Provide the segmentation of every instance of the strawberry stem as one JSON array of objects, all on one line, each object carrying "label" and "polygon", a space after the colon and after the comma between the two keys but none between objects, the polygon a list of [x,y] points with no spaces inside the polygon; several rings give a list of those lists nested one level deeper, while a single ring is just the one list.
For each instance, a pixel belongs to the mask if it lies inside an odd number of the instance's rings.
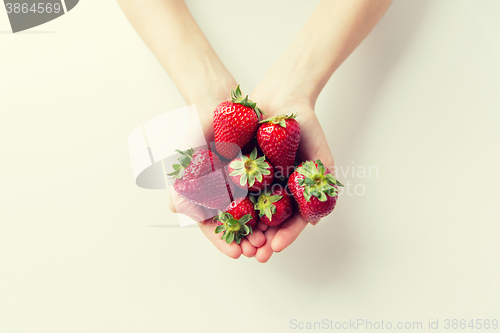
[{"label": "strawberry stem", "polygon": [[276,207],[274,203],[276,203],[284,197],[280,195],[274,195],[267,189],[265,192],[259,195],[258,199],[252,196],[249,197],[254,204],[255,210],[259,212],[259,217],[266,216],[272,222],[272,217],[276,212]]},{"label": "strawberry stem", "polygon": [[316,197],[322,202],[326,201],[328,196],[335,197],[338,193],[338,189],[334,186],[343,186],[331,173],[325,174],[326,170],[322,162],[319,159],[315,161],[307,161],[297,168],[297,172],[305,177],[304,179],[298,179],[298,185],[304,187],[304,198],[309,202],[312,196]]},{"label": "strawberry stem", "polygon": [[269,164],[265,162],[265,156],[257,157],[257,148],[254,149],[248,158],[245,154],[239,159],[234,160],[230,163],[230,167],[234,169],[229,175],[232,176],[236,176],[241,175],[240,180],[240,185],[245,186],[248,182],[248,186],[253,186],[256,180],[262,183],[263,176],[271,174],[270,168]]},{"label": "strawberry stem", "polygon": [[232,96],[231,102],[234,103],[240,104],[244,106],[252,108],[255,112],[257,116],[257,119],[260,120],[262,114],[265,114],[261,109],[256,106],[256,103],[248,99],[248,95],[247,94],[244,98],[242,93],[240,87],[240,85],[239,84],[235,89],[231,91],[231,98]]},{"label": "strawberry stem", "polygon": [[297,114],[293,114],[293,113],[290,115],[286,115],[286,114],[273,117],[265,119],[266,120],[262,120],[258,123],[267,123],[269,122],[275,124],[279,124],[280,126],[285,128],[286,126],[286,121],[284,120],[290,119],[294,119],[299,115]]},{"label": "strawberry stem", "polygon": [[180,164],[175,164],[173,165],[174,171],[166,175],[173,177],[171,178],[174,178],[181,179],[183,175],[184,170],[188,167],[193,157],[194,151],[191,147],[190,149],[183,151],[176,149],[175,151],[182,155],[178,158],[178,160]]},{"label": "strawberry stem", "polygon": [[246,225],[252,218],[252,214],[247,214],[243,216],[238,220],[234,218],[232,214],[225,212],[219,211],[219,215],[212,219],[223,224],[217,226],[214,233],[223,233],[221,239],[226,241],[227,245],[234,241],[239,244],[244,236],[252,234],[253,230],[250,226]]}]

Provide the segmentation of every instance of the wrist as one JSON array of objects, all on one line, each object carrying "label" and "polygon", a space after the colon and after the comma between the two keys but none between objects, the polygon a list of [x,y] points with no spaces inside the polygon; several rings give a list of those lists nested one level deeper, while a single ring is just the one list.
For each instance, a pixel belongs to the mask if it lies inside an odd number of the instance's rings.
[{"label": "wrist", "polygon": [[196,54],[191,58],[185,60],[186,66],[171,68],[167,71],[174,82],[183,98],[188,105],[193,104],[209,104],[213,102],[228,100],[231,95],[231,89],[235,88],[237,84],[233,77],[218,58],[214,55],[206,54]]},{"label": "wrist", "polygon": [[305,71],[288,70],[277,68],[273,68],[255,89],[252,96],[259,106],[259,98],[261,103],[272,103],[274,108],[279,106],[288,107],[295,105],[306,107],[310,109],[314,109],[317,98],[321,90],[318,86],[318,84],[302,73]]},{"label": "wrist", "polygon": [[221,102],[230,99],[231,95],[231,90],[235,88],[237,85],[236,81],[232,78],[215,77],[205,78],[199,77],[195,80],[191,80],[183,86],[178,88],[187,104],[200,104],[204,105],[208,104]]},{"label": "wrist", "polygon": [[251,98],[264,112],[273,111],[273,115],[289,113],[290,109],[314,110],[314,106],[316,102],[317,96],[312,89],[305,88],[297,79],[287,75],[275,75],[270,72],[264,79],[254,90],[252,93]]},{"label": "wrist", "polygon": [[214,140],[213,121],[213,112],[220,103],[231,99],[231,90],[238,86],[232,77],[220,78],[211,77],[209,80],[198,76],[197,79],[189,81],[189,86],[184,86],[185,88],[189,87],[189,89],[183,89],[179,88],[184,99],[188,105],[195,105],[207,143]]}]

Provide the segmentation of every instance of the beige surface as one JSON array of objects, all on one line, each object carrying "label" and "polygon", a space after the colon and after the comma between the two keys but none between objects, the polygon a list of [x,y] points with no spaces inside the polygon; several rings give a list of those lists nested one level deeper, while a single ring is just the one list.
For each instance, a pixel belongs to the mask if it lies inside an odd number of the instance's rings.
[{"label": "beige surface", "polygon": [[[244,257],[235,262],[221,255],[198,230],[164,227],[178,222],[166,207],[166,192],[140,189],[134,185],[127,148],[127,136],[134,127],[155,116],[184,105],[172,82],[127,22],[114,1],[84,0],[66,16],[22,34],[0,34],[0,122],[1,126],[0,231],[0,332],[76,333],[81,332],[289,332],[291,319],[306,321],[363,319],[390,322],[422,321],[427,328],[428,320],[500,318],[499,172],[500,70],[500,27],[493,14],[500,12],[498,1],[396,1],[376,29],[337,72],[320,97],[317,108],[339,167],[349,174],[338,178],[364,189],[364,196],[342,194],[336,212],[316,227],[308,227],[292,246],[263,265]],[[247,92],[251,90],[288,44],[314,7],[315,1],[224,1],[189,1],[194,14],[218,53]],[[378,168],[371,178],[352,177],[351,166]],[[0,31],[9,30],[5,12],[0,11]],[[253,46],[245,49],[231,45],[238,38]]]}]

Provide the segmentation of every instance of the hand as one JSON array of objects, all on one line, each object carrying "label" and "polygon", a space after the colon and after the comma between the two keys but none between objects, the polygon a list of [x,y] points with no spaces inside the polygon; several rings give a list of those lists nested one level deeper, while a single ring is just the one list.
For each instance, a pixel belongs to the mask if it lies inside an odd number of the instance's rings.
[{"label": "hand", "polygon": [[[301,161],[320,159],[328,169],[334,172],[334,160],[327,141],[321,126],[314,112],[313,104],[308,99],[299,97],[288,98],[290,95],[283,93],[282,85],[277,85],[280,89],[270,89],[261,85],[255,89],[250,98],[266,113],[265,118],[283,114],[299,113],[299,116],[295,119],[299,122],[301,130],[301,139],[297,154],[297,159]],[[268,261],[274,252],[279,252],[291,245],[308,224],[297,212],[291,218],[279,226],[273,227],[269,227],[259,221],[255,229],[259,229],[264,232],[265,238],[265,244],[257,249],[255,257],[258,261],[264,263]]]},{"label": "hand", "polygon": [[[212,222],[212,218],[217,214],[216,210],[206,208],[190,202],[180,196],[170,187],[169,204],[170,211],[188,216],[199,224],[200,229],[211,242],[223,253],[232,258],[236,259],[243,255],[249,257],[253,257],[257,251],[257,248],[263,245],[265,241],[265,237],[262,231],[258,228],[254,228],[253,233],[243,238],[240,244],[233,242],[229,244],[220,239],[221,234],[215,234],[216,223]],[[196,104],[197,110],[205,137],[208,142],[214,142],[213,117],[213,112],[218,104],[224,100],[222,99],[201,103]],[[201,133],[194,133],[186,137],[191,137],[194,135],[201,135]]]}]

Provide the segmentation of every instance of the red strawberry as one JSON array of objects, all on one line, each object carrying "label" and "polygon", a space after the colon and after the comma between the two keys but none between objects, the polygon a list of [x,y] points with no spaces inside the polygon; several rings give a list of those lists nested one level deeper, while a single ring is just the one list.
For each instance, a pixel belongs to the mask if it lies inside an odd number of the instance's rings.
[{"label": "red strawberry", "polygon": [[221,238],[229,244],[234,240],[238,244],[240,244],[242,238],[247,235],[252,233],[253,228],[258,220],[257,213],[255,212],[253,204],[247,196],[246,198],[238,203],[232,202],[229,209],[225,212],[219,211],[219,215],[213,219],[218,225],[215,230],[216,233],[224,232]]},{"label": "red strawberry", "polygon": [[248,99],[248,95],[243,98],[239,85],[232,93],[232,100],[223,102],[216,107],[214,114],[215,145],[218,153],[228,160],[233,159],[247,143],[255,137],[261,115],[261,111],[256,104]]},{"label": "red strawberry", "polygon": [[263,193],[257,199],[253,196],[250,197],[255,206],[254,207],[256,211],[259,211],[259,216],[262,223],[271,226],[277,226],[285,221],[293,215],[293,207],[291,198],[283,187],[279,186],[271,191],[267,190]]},{"label": "red strawberry", "polygon": [[244,155],[240,158],[235,159],[229,164],[228,169],[229,175],[231,179],[238,187],[252,191],[259,191],[272,184],[274,177],[274,167],[266,160],[265,156],[257,157],[257,150],[255,147],[251,154],[247,155]]},{"label": "red strawberry", "polygon": [[216,170],[220,169],[223,165],[218,156],[206,149],[198,149],[195,154],[192,148],[185,151],[175,150],[177,152],[182,155],[178,159],[180,164],[173,164],[174,172],[168,174],[169,176],[173,176],[173,178],[187,180],[185,181],[192,180],[205,175]]},{"label": "red strawberry", "polygon": [[167,174],[175,178],[174,189],[178,194],[186,200],[211,209],[218,209],[223,210],[228,207],[231,201],[228,191],[227,183],[223,171],[223,166],[218,156],[206,149],[200,149],[195,152],[191,149],[185,151],[175,150],[180,153],[179,164],[173,164],[174,172]]},{"label": "red strawberry", "polygon": [[288,187],[292,194],[298,205],[300,215],[308,222],[316,222],[328,215],[333,211],[338,197],[338,186],[343,186],[323,164],[319,159],[315,161],[307,161],[300,164],[290,177],[288,181]]},{"label": "red strawberry", "polygon": [[295,160],[296,152],[298,148],[300,140],[300,127],[298,123],[295,119],[297,115],[293,114],[291,116],[283,115],[267,119],[259,122],[263,124],[259,128],[257,134],[257,141],[264,154],[274,166],[277,178],[288,177],[293,170]]}]

